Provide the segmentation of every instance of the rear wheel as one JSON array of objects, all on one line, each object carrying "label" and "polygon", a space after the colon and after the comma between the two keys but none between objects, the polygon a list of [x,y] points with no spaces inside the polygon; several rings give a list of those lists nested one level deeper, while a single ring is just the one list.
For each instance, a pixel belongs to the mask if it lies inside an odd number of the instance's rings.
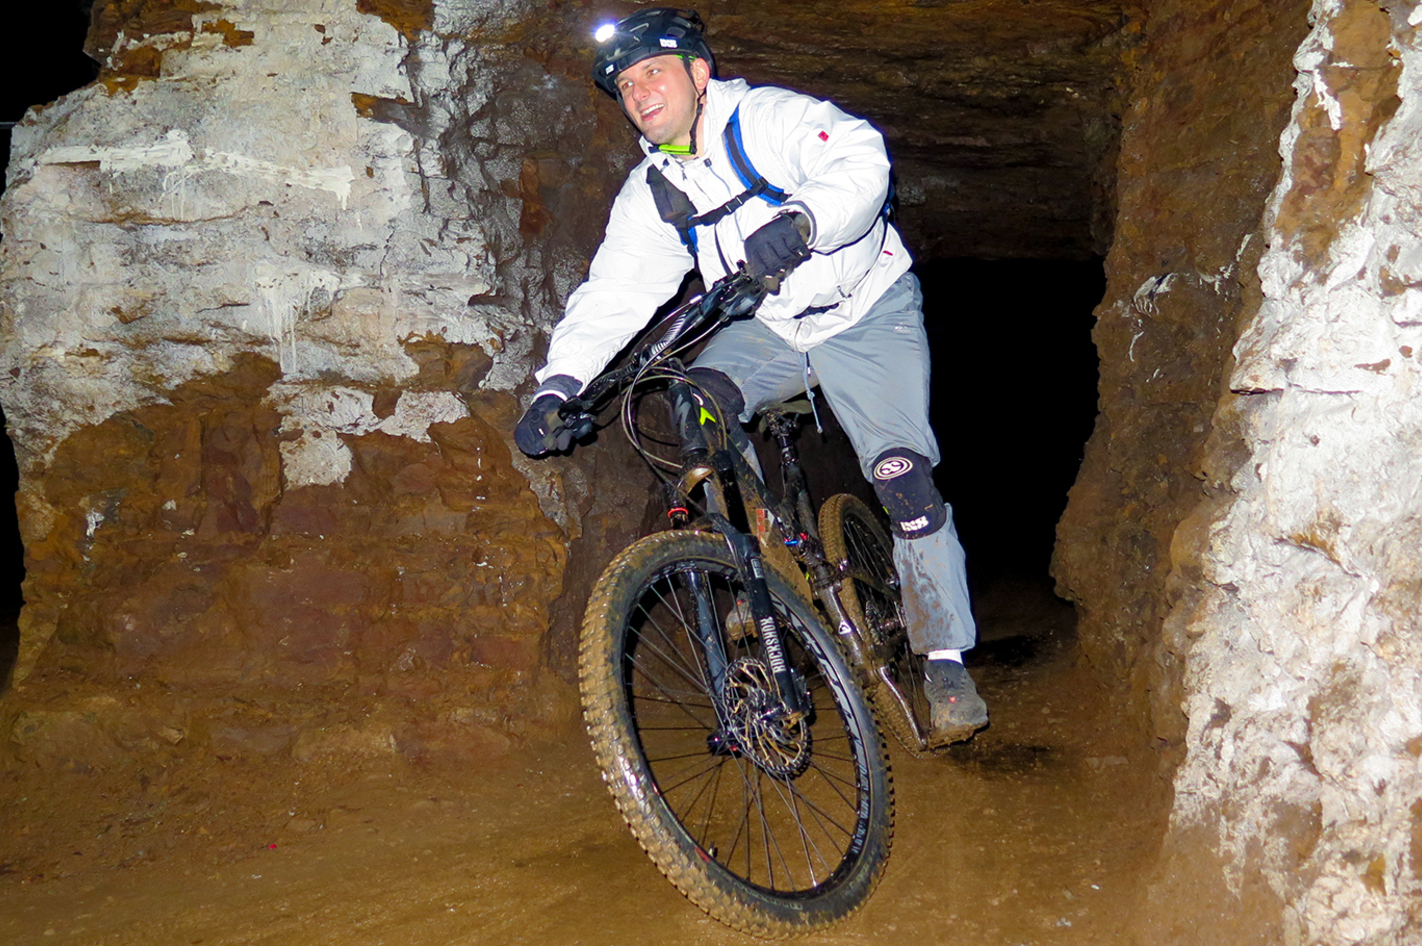
[{"label": "rear wheel", "polygon": [[832,496],[821,508],[819,526],[826,557],[836,567],[847,567],[849,578],[841,585],[840,600],[850,617],[866,636],[868,645],[876,657],[878,686],[873,687],[870,699],[881,721],[912,756],[923,757],[932,754],[922,734],[930,714],[925,691],[925,658],[912,651],[902,611],[900,582],[893,561],[892,541],[884,526],[863,501],[845,493]]},{"label": "rear wheel", "polygon": [[816,610],[768,567],[767,578],[788,664],[802,685],[809,711],[800,718],[785,713],[737,569],[720,535],[673,531],[646,537],[620,554],[607,568],[594,590],[583,625],[580,672],[585,718],[604,778],[631,830],[659,869],[692,901],[731,927],[770,936],[809,932],[848,916],[868,898],[883,872],[892,836],[892,795],[884,747],[870,710]]}]

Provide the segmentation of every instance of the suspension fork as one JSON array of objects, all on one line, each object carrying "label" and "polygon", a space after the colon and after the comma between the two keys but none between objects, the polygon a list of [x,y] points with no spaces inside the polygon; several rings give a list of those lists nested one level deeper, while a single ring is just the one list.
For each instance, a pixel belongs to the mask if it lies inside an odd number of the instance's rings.
[{"label": "suspension fork", "polygon": [[[764,653],[782,702],[795,718],[806,714],[808,707],[804,690],[788,663],[764,571],[764,565],[757,540],[750,533],[745,507],[731,459],[724,448],[713,445],[705,427],[719,422],[718,418],[702,404],[687,381],[675,381],[669,387],[674,423],[682,446],[683,462],[682,492],[688,493],[700,484],[707,501],[709,519],[725,539],[735,561]],[[720,624],[704,577],[698,575],[688,582],[696,602],[698,633],[717,695],[721,693],[728,665]]]},{"label": "suspension fork", "polygon": [[[709,416],[689,383],[675,380],[669,388],[672,417],[682,452],[682,475],[676,484],[667,484],[669,515],[677,525],[684,525],[689,515],[690,496],[698,486],[702,487],[707,507],[714,513],[728,508],[722,484],[735,478],[722,476],[713,462],[714,455],[708,436],[702,426],[705,416]],[[702,572],[691,572],[686,580],[695,605],[695,634],[707,664],[713,698],[719,716],[722,712],[722,695],[729,662],[720,618],[715,609],[711,587]]]},{"label": "suspension fork", "polygon": [[802,682],[788,664],[765,574],[758,541],[752,536],[733,528],[724,517],[713,514],[710,518],[721,532],[737,563],[765,657],[783,703],[794,719],[804,715],[808,712],[807,697]]},{"label": "suspension fork", "polygon": [[684,381],[675,381],[669,387],[674,422],[681,447],[683,467],[678,489],[689,498],[697,486],[702,486],[708,512],[722,514],[739,530],[748,531],[748,523],[738,481],[729,452],[722,444],[713,442],[713,431],[720,420],[702,402],[690,384]]}]

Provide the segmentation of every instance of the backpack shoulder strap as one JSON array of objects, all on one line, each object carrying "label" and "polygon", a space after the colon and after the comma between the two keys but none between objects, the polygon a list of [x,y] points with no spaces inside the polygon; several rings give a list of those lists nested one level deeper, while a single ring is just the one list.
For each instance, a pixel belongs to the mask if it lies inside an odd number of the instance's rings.
[{"label": "backpack shoulder strap", "polygon": [[697,224],[696,209],[686,194],[672,184],[654,163],[648,167],[646,179],[659,215],[663,221],[672,225],[677,231],[683,244],[695,255],[697,251],[697,239],[695,228]]},{"label": "backpack shoulder strap", "polygon": [[784,190],[774,186],[756,170],[744,146],[739,119],[739,103],[723,130],[723,140],[733,169],[747,191],[774,205],[783,204],[790,195]]},{"label": "backpack shoulder strap", "polygon": [[739,122],[739,106],[736,107],[723,132],[723,138],[732,168],[745,189],[742,193],[713,210],[698,215],[689,197],[672,183],[655,163],[648,166],[646,180],[660,218],[676,229],[684,245],[695,255],[698,251],[697,228],[714,225],[756,197],[777,206],[783,204],[790,195],[785,191],[774,186],[756,170],[745,149]]}]

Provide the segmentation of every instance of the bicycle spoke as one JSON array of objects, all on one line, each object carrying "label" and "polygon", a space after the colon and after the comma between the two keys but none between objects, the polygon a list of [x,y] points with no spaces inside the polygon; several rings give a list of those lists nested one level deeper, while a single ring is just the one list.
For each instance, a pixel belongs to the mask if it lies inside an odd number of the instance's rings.
[{"label": "bicycle spoke", "polygon": [[794,784],[784,784],[783,789],[777,786],[777,793],[781,795],[781,801],[786,807],[797,828],[802,850],[805,855],[806,867],[809,872],[811,885],[817,885],[819,881],[810,851],[812,844],[828,874],[828,863],[810,837],[799,811],[799,802],[804,800],[812,815],[816,813]]},{"label": "bicycle spoke", "polygon": [[[699,663],[695,658],[696,651],[692,650],[692,659],[688,662],[681,658],[668,656],[668,650],[674,654],[678,653],[678,645],[681,635],[668,632],[659,622],[651,609],[642,606],[641,611],[646,617],[646,623],[655,628],[667,646],[665,650],[651,642],[645,633],[639,633],[639,642],[650,648],[664,660],[668,665],[682,674],[690,684],[704,691],[710,690]],[[684,630],[687,626],[684,620],[678,615],[680,626]],[[658,592],[662,604],[666,604],[665,597]]]},{"label": "bicycle spoke", "polygon": [[[852,830],[841,824],[820,806],[812,802],[801,793],[801,796],[807,806],[813,811],[823,817],[837,828],[847,837],[852,836]],[[847,803],[848,799],[841,795],[841,799]]]},{"label": "bicycle spoke", "polygon": [[[765,637],[744,614],[748,594],[722,540],[705,534],[669,533],[644,540],[647,554],[623,553],[623,574],[638,576],[597,612],[618,616],[610,632],[617,648],[600,661],[585,663],[586,673],[613,672],[610,688],[593,676],[583,692],[606,702],[589,709],[590,730],[622,810],[650,855],[698,903],[776,904],[783,917],[771,928],[790,933],[809,911],[840,910],[873,887],[887,850],[889,788],[879,765],[871,719],[820,617],[776,575],[767,576],[786,662],[806,696],[804,717],[788,716],[764,651]],[[615,753],[598,746],[601,733],[612,733]],[[709,872],[702,866],[710,859],[720,866]],[[677,555],[679,549],[696,549],[696,555]],[[867,763],[870,782],[860,784]],[[854,843],[868,832],[869,844]]]}]

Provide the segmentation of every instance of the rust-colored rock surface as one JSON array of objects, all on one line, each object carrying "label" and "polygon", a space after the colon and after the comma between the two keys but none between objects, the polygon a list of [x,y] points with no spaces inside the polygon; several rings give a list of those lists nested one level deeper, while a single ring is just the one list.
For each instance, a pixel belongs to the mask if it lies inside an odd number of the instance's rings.
[{"label": "rust-colored rock surface", "polygon": [[1172,816],[1137,935],[1152,942],[1412,943],[1422,936],[1422,872],[1416,799],[1422,788],[1422,655],[1416,645],[1416,503],[1418,260],[1418,7],[1356,0],[1318,0],[1312,3],[1150,3],[1132,107],[1123,128],[1119,218],[1095,337],[1102,356],[1102,414],[1060,531],[1055,574],[1083,613],[1083,647],[1093,662],[1133,681],[1138,709],[1148,706],[1174,794]]},{"label": "rust-colored rock surface", "polygon": [[1108,286],[1093,335],[1100,354],[1100,415],[1059,530],[1054,572],[1061,592],[1078,604],[1085,652],[1110,676],[1131,678],[1141,700],[1154,699],[1154,723],[1162,739],[1178,744],[1183,726],[1176,689],[1181,669],[1153,648],[1169,605],[1165,590],[1177,524],[1205,497],[1200,466],[1241,318],[1260,302],[1254,269],[1264,245],[1260,231],[1265,202],[1280,173],[1276,150],[1292,104],[1293,54],[1306,29],[1307,2],[1152,3],[1141,46],[1132,63],[1134,90],[1122,129],[1116,237],[1106,261]]},{"label": "rust-colored rock surface", "polygon": [[916,256],[1087,258],[1103,254],[1110,241],[1123,57],[1135,43],[1140,25],[1131,18],[1141,6],[1133,0],[988,0],[891,4],[847,0],[833,3],[790,2],[703,4],[720,59],[730,72],[760,82],[785,85],[832,99],[850,112],[870,117],[883,131],[896,163],[902,226]]},{"label": "rust-colored rock surface", "polygon": [[[120,777],[173,758],[240,755],[302,760],[392,754],[414,761],[474,759],[538,732],[562,731],[575,711],[568,670],[578,607],[607,547],[621,545],[641,521],[648,491],[615,442],[587,458],[533,465],[513,450],[509,435],[544,331],[585,263],[618,166],[582,80],[551,79],[506,42],[517,33],[508,17],[476,9],[458,28],[485,38],[468,45],[434,29],[432,3],[374,3],[333,11],[318,3],[257,10],[240,3],[117,2],[97,5],[88,47],[104,68],[98,82],[31,116],[18,128],[1,215],[2,398],[21,466],[20,512],[28,565],[19,657],[3,723],[6,762],[18,773],[105,771]],[[547,115],[580,112],[550,139]],[[566,577],[571,550],[588,564]]]}]

